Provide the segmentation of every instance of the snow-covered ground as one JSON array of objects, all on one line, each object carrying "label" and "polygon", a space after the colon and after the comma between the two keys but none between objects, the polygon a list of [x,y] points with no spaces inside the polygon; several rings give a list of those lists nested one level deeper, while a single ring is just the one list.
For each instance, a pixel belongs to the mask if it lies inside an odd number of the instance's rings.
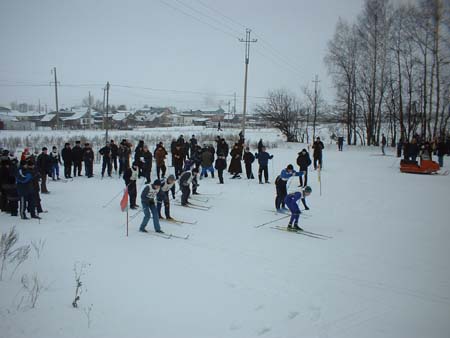
[{"label": "snow-covered ground", "polygon": [[[8,267],[4,280],[0,282],[0,337],[136,337],[296,337],[422,337],[445,338],[450,336],[450,274],[449,263],[450,217],[449,200],[450,176],[426,176],[401,174],[396,157],[379,157],[377,148],[336,150],[328,145],[325,150],[322,177],[322,193],[320,197],[317,173],[311,170],[309,180],[314,192],[307,201],[311,208],[300,221],[302,228],[333,237],[323,240],[271,229],[270,225],[259,228],[254,226],[281,217],[268,211],[273,208],[274,184],[259,185],[256,181],[226,179],[225,185],[217,185],[217,179],[206,178],[200,182],[199,192],[219,195],[208,196],[209,212],[171,206],[174,218],[199,221],[194,225],[161,224],[164,231],[180,235],[190,234],[189,240],[167,239],[137,232],[142,213],[130,222],[130,237],[125,236],[125,214],[120,211],[118,197],[108,206],[102,207],[123,189],[123,181],[117,178],[100,180],[97,166],[93,180],[82,177],[67,183],[49,182],[51,194],[42,196],[44,209],[50,210],[40,222],[32,220],[24,221],[4,214],[0,215],[0,231],[5,232],[15,225],[20,235],[20,245],[41,239],[47,241],[39,259],[33,251],[30,259],[22,265],[11,280],[12,267]],[[26,309],[27,299],[17,309],[24,294],[20,281],[22,275],[35,273],[45,286],[34,309]],[[275,156],[270,169],[271,180],[287,163],[294,163],[302,145],[287,144],[272,151]],[[77,310],[71,307],[75,292],[74,264],[87,263],[82,280],[84,289]],[[273,225],[286,225],[285,219]]]}]

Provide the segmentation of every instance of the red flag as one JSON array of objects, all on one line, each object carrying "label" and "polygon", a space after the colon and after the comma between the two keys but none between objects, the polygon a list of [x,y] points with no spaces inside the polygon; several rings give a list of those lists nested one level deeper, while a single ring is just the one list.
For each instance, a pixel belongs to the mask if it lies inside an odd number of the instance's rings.
[{"label": "red flag", "polygon": [[120,202],[120,205],[122,212],[127,210],[128,206],[128,188],[125,188],[123,197],[122,198]]}]

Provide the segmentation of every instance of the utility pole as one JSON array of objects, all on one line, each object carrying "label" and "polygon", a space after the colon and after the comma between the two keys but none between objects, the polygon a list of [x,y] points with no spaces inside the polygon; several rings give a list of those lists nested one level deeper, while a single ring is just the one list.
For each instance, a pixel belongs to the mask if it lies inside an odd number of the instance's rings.
[{"label": "utility pole", "polygon": [[250,47],[250,43],[256,43],[258,39],[252,39],[250,38],[251,34],[251,30],[247,28],[246,31],[246,35],[245,40],[241,38],[239,41],[245,43],[245,72],[244,93],[243,113],[242,126],[242,133],[244,137],[245,135],[246,113],[247,97],[247,91],[248,69],[249,59]]},{"label": "utility pole", "polygon": [[88,95],[89,99],[88,97],[89,102],[88,105],[89,103],[88,110],[88,128],[91,129],[91,93],[89,90],[89,97]]},{"label": "utility pole", "polygon": [[313,128],[313,143],[315,139],[316,122],[317,118],[317,103],[318,87],[318,83],[320,82],[318,79],[318,75],[316,75],[315,78],[315,80],[313,81],[315,85],[314,96],[314,109]]},{"label": "utility pole", "polygon": [[102,109],[103,119],[103,123],[102,128],[105,129],[105,104],[106,92],[106,88],[103,88],[103,98]]},{"label": "utility pole", "polygon": [[233,113],[233,117],[235,116],[236,112],[236,92],[234,92],[234,100]]},{"label": "utility pole", "polygon": [[55,81],[50,84],[54,84],[55,90],[55,95],[56,113],[56,128],[57,130],[60,129],[60,121],[59,114],[58,95],[58,85],[56,68],[55,66],[53,69],[54,80]]},{"label": "utility pole", "polygon": [[109,92],[110,86],[109,82],[107,82],[106,89],[106,118],[105,125],[106,129],[105,136],[105,145],[108,141],[108,134],[109,122],[108,118],[109,100]]},{"label": "utility pole", "polygon": [[38,105],[38,111],[40,115],[41,112],[41,103],[39,98]]}]

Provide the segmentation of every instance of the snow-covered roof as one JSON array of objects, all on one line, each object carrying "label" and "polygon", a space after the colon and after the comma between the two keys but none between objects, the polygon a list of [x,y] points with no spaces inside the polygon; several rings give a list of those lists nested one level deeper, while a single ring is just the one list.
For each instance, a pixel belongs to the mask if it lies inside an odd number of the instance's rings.
[{"label": "snow-covered roof", "polygon": [[192,120],[194,121],[192,122],[206,122],[210,120],[209,118],[197,118]]},{"label": "snow-covered roof", "polygon": [[46,114],[43,112],[40,113],[36,111],[23,112],[15,111],[16,110],[12,110],[7,112],[6,111],[2,111],[1,114],[17,117],[36,117],[43,116]]},{"label": "snow-covered roof", "polygon": [[40,121],[43,122],[50,122],[54,119],[52,118],[55,118],[56,114],[46,114],[48,115],[44,115],[41,119]]},{"label": "snow-covered roof", "polygon": [[14,122],[18,121],[16,117],[2,112],[0,112],[0,120],[3,121],[9,121],[13,122],[14,120]]},{"label": "snow-covered roof", "polygon": [[122,121],[126,119],[130,114],[130,113],[123,112],[120,112],[116,113],[112,115],[112,119],[115,121]]},{"label": "snow-covered roof", "polygon": [[84,110],[78,110],[74,112],[73,113],[71,116],[63,117],[62,116],[61,120],[66,121],[71,121],[78,120],[85,117],[87,115],[87,111],[83,109]]}]

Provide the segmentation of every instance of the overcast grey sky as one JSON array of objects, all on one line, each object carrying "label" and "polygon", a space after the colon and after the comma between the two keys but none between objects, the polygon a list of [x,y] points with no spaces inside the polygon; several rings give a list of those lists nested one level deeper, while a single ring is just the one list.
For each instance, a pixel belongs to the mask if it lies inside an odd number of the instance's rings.
[{"label": "overcast grey sky", "polygon": [[[328,41],[332,36],[339,16],[353,21],[362,8],[363,0],[226,0],[130,0],[126,1],[110,0],[38,0],[0,0],[0,104],[8,104],[13,101],[48,104],[49,108],[54,109],[54,91],[48,84],[52,79],[51,68],[56,66],[60,84],[60,106],[67,107],[80,103],[90,90],[95,99],[102,99],[102,86],[109,80],[111,84],[111,104],[144,105],[170,105],[182,108],[193,108],[217,105],[219,100],[227,101],[233,98],[219,95],[236,93],[242,97],[244,73],[244,44],[238,42],[237,37],[245,35],[244,26],[248,26],[259,42],[252,44],[249,72],[250,109],[271,89],[284,88],[300,93],[302,85],[311,85],[316,73],[321,81],[320,85],[327,99],[332,100],[334,92],[323,61]],[[195,92],[200,94],[149,90],[120,87],[118,85]],[[238,98],[238,113],[242,108],[242,100]],[[39,87],[21,86],[29,84],[44,85]]]}]

